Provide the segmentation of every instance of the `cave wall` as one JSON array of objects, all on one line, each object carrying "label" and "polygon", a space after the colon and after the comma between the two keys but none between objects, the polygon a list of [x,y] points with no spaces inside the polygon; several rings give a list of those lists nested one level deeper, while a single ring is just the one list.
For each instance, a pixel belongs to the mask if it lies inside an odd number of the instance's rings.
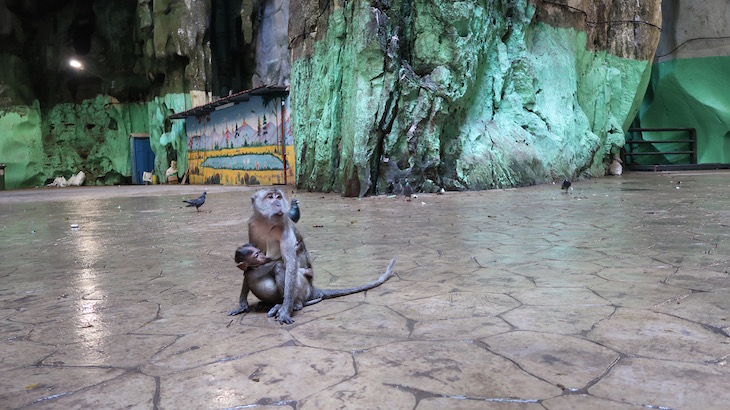
[{"label": "cave wall", "polygon": [[526,0],[437,2],[415,0],[371,1],[306,1],[292,3],[289,33],[293,56],[291,79],[292,125],[295,138],[299,188],[338,192],[349,196],[401,192],[405,177],[420,191],[481,189],[542,183],[564,177],[604,175],[609,160],[624,143],[623,133],[635,116],[648,79],[661,25],[660,1],[539,1]]},{"label": "cave wall", "polygon": [[290,85],[290,63],[288,37],[289,11],[289,0],[267,0],[261,3],[262,7],[257,14],[260,20],[258,34],[256,38],[256,70],[252,80],[252,86],[256,87],[264,85]]},{"label": "cave wall", "polygon": [[[665,0],[662,4],[663,30],[657,51],[656,61],[652,69],[650,84],[635,125],[648,128],[661,127],[691,127],[697,129],[698,163],[730,163],[730,94],[724,89],[730,82],[730,11],[726,0],[711,0],[700,2],[685,0]],[[644,138],[654,140],[683,139],[687,137],[687,133],[644,133]],[[687,145],[660,144],[658,151],[685,150]],[[666,163],[687,163],[687,155],[660,158]]]},{"label": "cave wall", "polygon": [[[7,189],[43,185],[58,176],[68,177],[82,169],[87,175],[87,184],[117,184],[131,181],[129,133],[149,133],[151,145],[156,157],[155,172],[162,181],[171,160],[176,159],[181,177],[187,165],[187,139],[183,121],[168,121],[167,116],[208,102],[222,90],[251,88],[251,77],[255,71],[254,50],[257,37],[259,0],[203,0],[188,2],[169,0],[109,0],[104,2],[89,0],[0,0],[0,155],[0,161],[7,165],[5,176]],[[237,57],[238,50],[241,54],[228,71],[213,70],[213,65],[228,57]],[[225,18],[212,23],[213,12],[225,7],[225,16],[232,14],[234,26]],[[75,70],[67,63],[72,56],[83,63],[83,70]],[[213,32],[223,33],[212,43]]]},{"label": "cave wall", "polygon": [[[623,144],[623,130],[633,118],[646,83],[660,28],[659,1],[522,0],[437,2],[421,0],[300,0],[205,0],[190,2],[151,0],[95,2],[91,0],[0,0],[0,161],[7,163],[8,188],[40,185],[59,175],[85,170],[89,183],[111,184],[130,178],[128,132],[150,133],[160,180],[171,159],[177,159],[181,175],[185,169],[187,142],[182,121],[168,122],[166,116],[204,103],[221,94],[264,83],[286,85],[290,78],[288,58],[291,53],[291,99],[299,186],[306,189],[341,192],[347,195],[399,192],[406,177],[421,191],[476,189],[534,184],[569,176],[602,175],[609,157]],[[69,55],[81,56],[86,68],[80,72],[67,67]],[[229,60],[232,49],[241,53]]]},{"label": "cave wall", "polygon": [[[60,103],[47,110],[42,110],[37,101],[31,106],[15,106],[10,109],[0,109],[0,129],[4,133],[0,140],[0,161],[6,164],[6,185],[8,189],[43,185],[59,176],[67,178],[81,170],[87,175],[87,185],[112,185],[129,182],[131,175],[129,139],[131,133],[149,133],[151,145],[156,156],[155,163],[156,172],[162,179],[171,159],[167,151],[187,152],[185,129],[174,123],[169,131],[165,129],[165,117],[190,105],[189,96],[184,94],[167,94],[147,103],[111,103],[106,96],[85,100],[80,104]],[[177,155],[178,167],[187,165],[187,156]]]}]

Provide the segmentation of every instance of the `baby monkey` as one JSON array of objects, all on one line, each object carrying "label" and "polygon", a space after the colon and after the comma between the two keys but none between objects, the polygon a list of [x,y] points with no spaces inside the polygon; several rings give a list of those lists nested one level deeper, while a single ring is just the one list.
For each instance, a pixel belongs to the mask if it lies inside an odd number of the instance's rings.
[{"label": "baby monkey", "polygon": [[[280,308],[280,304],[284,297],[285,265],[282,260],[271,260],[258,248],[252,244],[246,244],[241,246],[236,250],[234,258],[238,268],[244,271],[244,275],[239,308],[230,312],[229,315],[237,315],[248,310],[247,296],[249,291],[261,301],[268,304],[277,304],[272,311],[276,313]],[[313,278],[313,269],[301,267],[297,271],[294,304],[294,311],[299,310],[303,307],[320,301],[307,301],[307,291],[311,286]],[[299,255],[303,247],[302,243],[298,243],[296,248]],[[303,262],[302,266],[306,266]]]}]

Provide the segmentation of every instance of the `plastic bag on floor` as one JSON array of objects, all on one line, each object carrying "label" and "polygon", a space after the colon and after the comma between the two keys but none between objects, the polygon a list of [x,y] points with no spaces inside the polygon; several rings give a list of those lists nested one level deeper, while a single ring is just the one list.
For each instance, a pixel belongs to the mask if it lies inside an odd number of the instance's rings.
[{"label": "plastic bag on floor", "polygon": [[67,180],[62,176],[55,178],[53,182],[47,185],[49,187],[66,187],[67,183]]},{"label": "plastic bag on floor", "polygon": [[83,171],[79,171],[77,174],[68,179],[67,184],[69,186],[80,186],[84,183],[85,179],[85,174]]},{"label": "plastic bag on floor", "polygon": [[172,162],[171,160],[171,164],[170,168],[167,169],[165,173],[166,178],[167,178],[174,175],[175,177],[178,174],[177,161],[173,160]]},{"label": "plastic bag on floor", "polygon": [[621,175],[623,171],[622,162],[619,158],[614,158],[613,162],[609,165],[609,173],[612,175],[619,176]]}]

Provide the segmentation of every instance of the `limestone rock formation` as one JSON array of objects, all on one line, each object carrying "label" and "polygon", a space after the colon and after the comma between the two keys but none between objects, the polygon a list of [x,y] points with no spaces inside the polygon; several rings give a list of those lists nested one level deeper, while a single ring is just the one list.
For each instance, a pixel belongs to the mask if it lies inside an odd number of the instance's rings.
[{"label": "limestone rock formation", "polygon": [[434,192],[443,187],[450,190],[495,188],[540,183],[568,176],[603,175],[612,157],[624,143],[623,133],[635,115],[646,85],[661,26],[660,0],[638,2],[625,0],[537,1],[518,0],[437,2],[422,0],[331,1],[306,0],[292,3],[289,33],[293,59],[291,79],[292,129],[296,139],[298,185],[305,189],[341,192],[348,197],[400,191],[406,176],[418,191]]},{"label": "limestone rock formation", "polygon": [[260,18],[258,35],[256,42],[256,71],[252,83],[253,87],[264,85],[289,85],[290,69],[290,62],[288,42],[289,0],[268,0],[261,3],[262,7],[259,11]]},{"label": "limestone rock formation", "polygon": [[[187,143],[183,125],[166,120],[167,116],[228,93],[261,84],[291,84],[292,129],[296,141],[298,186],[311,190],[338,191],[351,196],[402,191],[406,176],[416,191],[476,189],[534,184],[568,176],[601,175],[623,141],[623,131],[634,116],[645,85],[660,26],[659,1],[599,0],[498,0],[494,1],[360,0],[302,0],[98,1],[0,0],[0,162],[6,162],[6,185],[10,188],[44,184],[57,176],[84,171],[90,184],[120,183],[130,179],[129,133],[149,133],[160,180],[172,159],[186,169]],[[82,72],[67,66],[70,55],[84,61]]]},{"label": "limestone rock formation", "polygon": [[[187,137],[182,123],[171,123],[166,116],[207,102],[222,90],[250,88],[254,67],[253,61],[259,0],[226,1],[222,0],[181,1],[169,0],[119,0],[97,1],[0,0],[0,161],[6,163],[6,187],[12,188],[42,185],[60,175],[70,176],[82,169],[87,176],[87,184],[117,184],[131,180],[129,133],[148,133],[156,159],[155,170],[162,181],[171,160],[177,160],[180,167],[185,170],[187,157]],[[80,60],[83,70],[69,67],[70,57]]]}]

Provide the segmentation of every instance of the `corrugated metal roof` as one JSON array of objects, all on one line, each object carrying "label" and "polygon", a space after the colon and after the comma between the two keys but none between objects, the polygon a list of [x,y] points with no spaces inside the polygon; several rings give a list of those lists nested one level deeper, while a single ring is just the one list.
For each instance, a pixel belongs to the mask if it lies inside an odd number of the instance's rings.
[{"label": "corrugated metal roof", "polygon": [[170,115],[167,119],[183,119],[188,117],[205,115],[217,109],[222,106],[229,104],[233,105],[242,102],[248,101],[250,96],[268,96],[275,97],[288,95],[289,91],[289,86],[272,86],[264,85],[252,89],[243,91],[224,97],[212,102],[181,112]]}]

